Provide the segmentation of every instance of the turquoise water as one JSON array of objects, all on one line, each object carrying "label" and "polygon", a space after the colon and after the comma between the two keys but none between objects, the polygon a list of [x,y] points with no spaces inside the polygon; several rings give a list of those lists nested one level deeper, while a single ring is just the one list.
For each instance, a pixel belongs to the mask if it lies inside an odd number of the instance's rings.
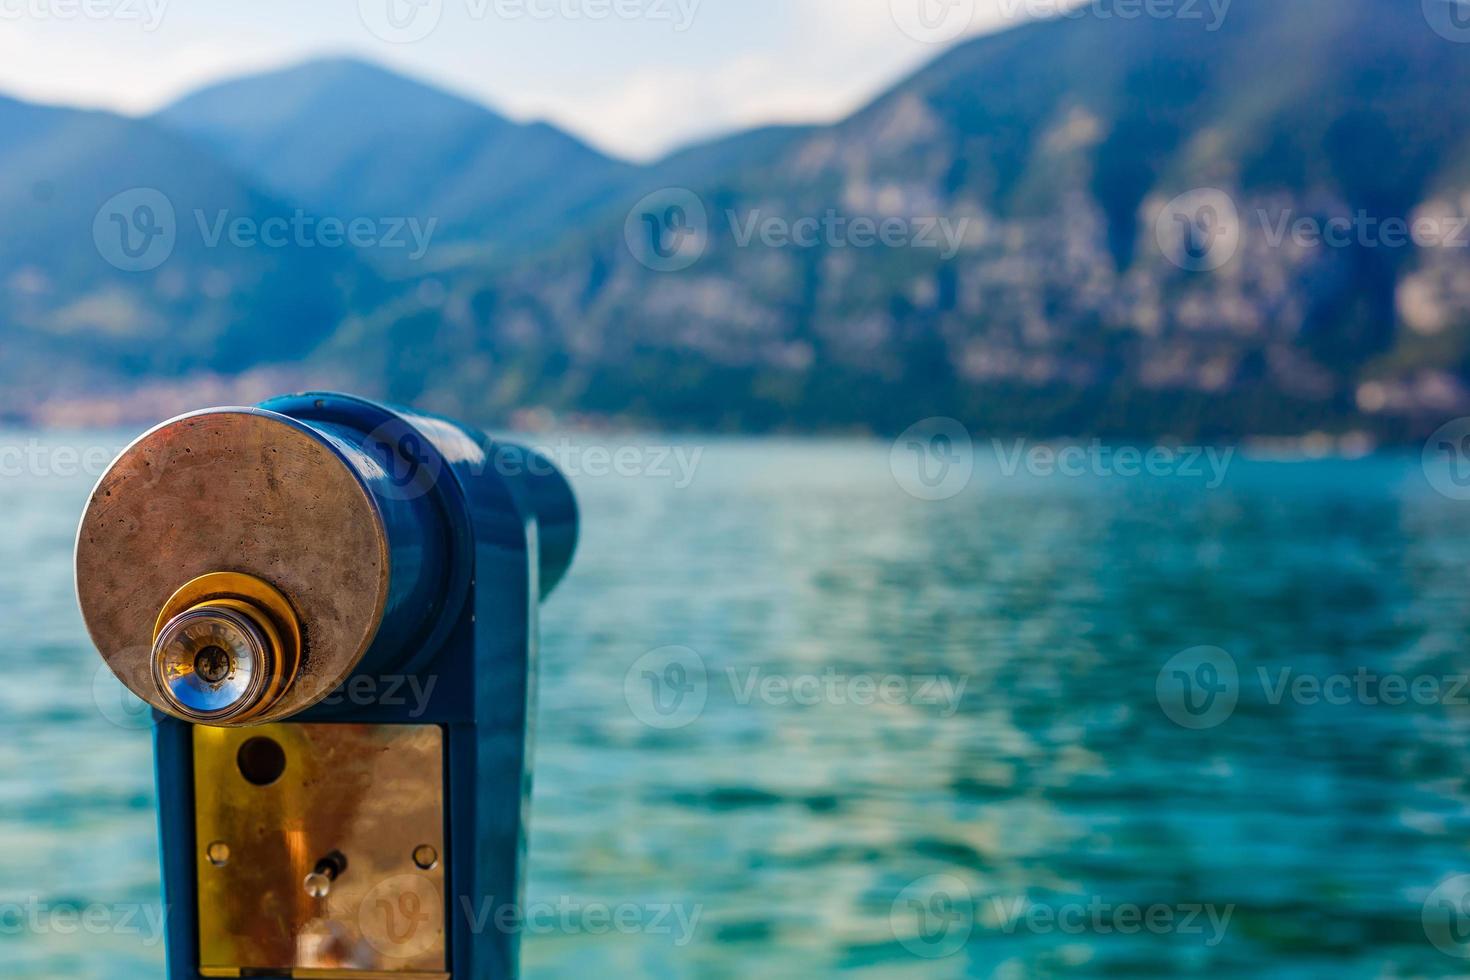
[{"label": "turquoise water", "polygon": [[[1470,504],[1434,492],[1415,457],[1286,463],[1234,459],[1225,478],[1008,475],[1002,461],[983,457],[962,493],[931,503],[901,490],[886,444],[739,442],[706,443],[688,486],[677,474],[576,476],[586,528],[574,572],[546,607],[528,901],[564,911],[524,940],[527,976],[807,977],[846,972],[869,977],[1190,976],[1375,977],[1463,975],[1470,961],[1435,947],[1424,909],[1463,907],[1451,876],[1470,871],[1466,760],[1470,693],[1453,690],[1470,663]],[[162,960],[141,907],[158,902],[148,735],[101,682],[70,593],[71,534],[92,478],[52,464],[0,479],[0,626],[6,639],[0,695],[0,974],[8,978],[156,978]],[[1440,692],[1394,705],[1387,687],[1314,701],[1309,685],[1361,671]],[[1236,705],[1184,713],[1168,684],[1193,679]],[[51,434],[43,446],[117,445],[119,438]],[[598,909],[626,910],[631,928],[605,928]],[[69,927],[68,912],[97,915],[98,928]],[[689,697],[656,700],[666,679]]]}]

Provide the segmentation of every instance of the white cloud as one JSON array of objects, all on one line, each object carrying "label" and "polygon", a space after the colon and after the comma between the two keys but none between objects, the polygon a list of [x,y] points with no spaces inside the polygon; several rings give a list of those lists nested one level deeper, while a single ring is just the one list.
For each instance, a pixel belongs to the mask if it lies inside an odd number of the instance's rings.
[{"label": "white cloud", "polygon": [[[68,23],[36,19],[0,20],[0,91],[29,99],[145,112],[210,81],[320,55],[350,51],[433,79],[519,118],[546,118],[613,152],[643,158],[709,135],[768,122],[830,121],[851,111],[943,48],[905,35],[893,16],[892,3],[970,3],[966,0],[700,0],[688,30],[674,32],[667,23],[577,19],[508,21],[472,16],[468,0],[446,0],[443,24],[432,36],[416,44],[382,45],[358,19],[356,0],[327,0],[305,4],[278,0],[253,0],[248,15],[231,0],[173,0],[155,32],[118,22]],[[995,24],[997,10],[1022,0],[972,0],[977,5],[970,32]]]}]

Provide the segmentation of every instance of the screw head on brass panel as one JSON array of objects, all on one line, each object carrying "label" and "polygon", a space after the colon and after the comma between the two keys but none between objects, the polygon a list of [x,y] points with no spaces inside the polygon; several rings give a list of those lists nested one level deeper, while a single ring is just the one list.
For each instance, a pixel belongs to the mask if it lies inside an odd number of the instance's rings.
[{"label": "screw head on brass panel", "polygon": [[421,845],[413,851],[413,859],[416,866],[425,871],[432,870],[438,865],[439,857],[437,850],[432,845]]}]

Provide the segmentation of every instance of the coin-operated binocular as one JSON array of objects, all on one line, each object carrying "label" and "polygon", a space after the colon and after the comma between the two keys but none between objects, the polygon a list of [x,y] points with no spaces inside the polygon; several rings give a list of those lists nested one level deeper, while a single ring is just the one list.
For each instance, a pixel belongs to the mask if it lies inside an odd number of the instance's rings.
[{"label": "coin-operated binocular", "polygon": [[515,976],[534,685],[538,604],[564,576],[576,545],[577,511],[568,483],[546,458],[450,422],[335,394],[309,394],[183,416],[146,433],[114,462],[93,493],[81,525],[76,557],[78,594],[88,628],[109,668],[153,709],[170,978],[498,978]]}]

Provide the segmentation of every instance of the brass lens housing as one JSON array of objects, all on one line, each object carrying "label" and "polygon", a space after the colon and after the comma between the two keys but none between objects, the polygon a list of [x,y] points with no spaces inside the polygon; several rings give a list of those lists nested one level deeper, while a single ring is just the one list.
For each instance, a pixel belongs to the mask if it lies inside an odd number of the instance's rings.
[{"label": "brass lens housing", "polygon": [[300,663],[300,624],[288,600],[276,588],[253,576],[236,573],[211,573],[190,581],[170,598],[157,618],[151,662],[153,686],[169,712],[200,724],[241,725],[267,711],[293,683]]}]

